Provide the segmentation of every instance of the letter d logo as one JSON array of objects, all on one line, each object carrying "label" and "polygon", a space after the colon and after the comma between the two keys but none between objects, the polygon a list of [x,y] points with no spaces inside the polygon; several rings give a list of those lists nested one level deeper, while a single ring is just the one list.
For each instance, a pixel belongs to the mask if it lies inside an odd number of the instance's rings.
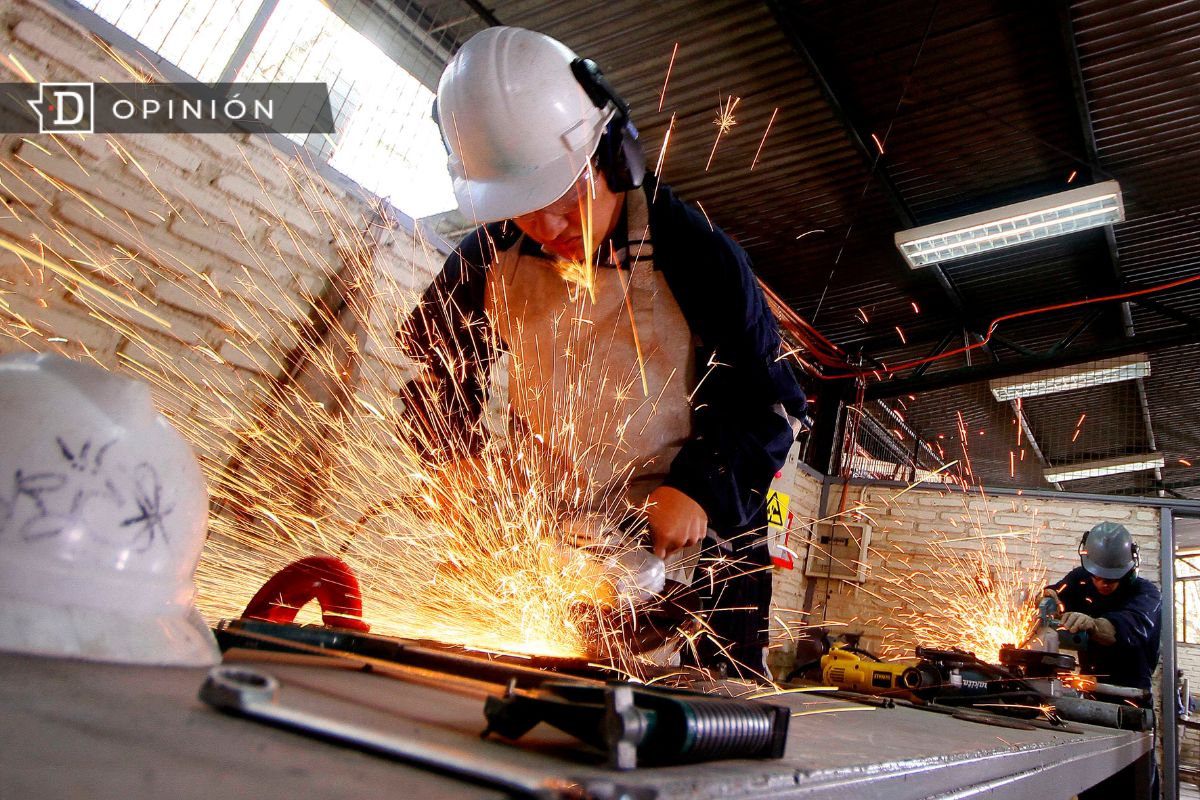
[{"label": "letter d logo", "polygon": [[39,83],[39,99],[27,101],[39,117],[39,133],[93,133],[94,119],[94,83]]}]

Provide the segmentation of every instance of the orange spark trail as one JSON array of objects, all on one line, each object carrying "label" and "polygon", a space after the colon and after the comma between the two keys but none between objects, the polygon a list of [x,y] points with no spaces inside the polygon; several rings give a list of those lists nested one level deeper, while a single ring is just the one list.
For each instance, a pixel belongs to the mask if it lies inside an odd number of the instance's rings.
[{"label": "orange spark trail", "polygon": [[655,176],[660,179],[656,184],[652,199],[652,203],[657,197],[658,186],[661,182],[663,166],[676,119],[675,113],[672,113],[669,122],[668,127],[665,133],[654,171]]},{"label": "orange spark trail", "polygon": [[772,125],[779,110],[777,106],[773,111],[757,150],[751,164],[750,170],[753,171],[756,165]]},{"label": "orange spark trail", "polygon": [[673,48],[660,96],[660,100],[657,111],[662,112],[667,86],[679,46],[677,41]]}]

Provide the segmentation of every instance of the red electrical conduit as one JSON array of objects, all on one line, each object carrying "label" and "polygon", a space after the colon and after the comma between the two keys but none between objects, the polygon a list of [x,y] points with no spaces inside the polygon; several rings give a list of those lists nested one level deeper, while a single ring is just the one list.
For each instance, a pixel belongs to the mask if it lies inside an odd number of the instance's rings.
[{"label": "red electrical conduit", "polygon": [[362,620],[362,608],[360,587],[356,577],[345,562],[337,558],[325,556],[310,556],[289,564],[270,578],[253,597],[243,613],[243,618],[263,620],[278,623],[293,623],[300,608],[315,599],[319,603],[324,625],[363,632],[371,630],[369,624]]},{"label": "red electrical conduit", "polygon": [[[874,369],[854,369],[849,372],[830,374],[814,374],[822,380],[861,377],[878,374],[882,371],[892,373],[962,354],[986,346],[997,328],[1003,322],[1028,316],[1092,304],[1125,299],[1164,291],[1194,282],[1200,281],[1200,274],[1154,286],[1112,295],[1069,302],[1016,312],[998,317],[991,322],[986,335],[978,342],[938,354],[888,367],[884,370]],[[786,309],[787,313],[781,315],[786,326],[816,358],[822,365],[832,367],[846,367],[845,351],[822,336],[808,323],[782,302],[778,296],[764,286],[768,300],[779,309]],[[843,357],[839,360],[834,360],[833,353]]]}]

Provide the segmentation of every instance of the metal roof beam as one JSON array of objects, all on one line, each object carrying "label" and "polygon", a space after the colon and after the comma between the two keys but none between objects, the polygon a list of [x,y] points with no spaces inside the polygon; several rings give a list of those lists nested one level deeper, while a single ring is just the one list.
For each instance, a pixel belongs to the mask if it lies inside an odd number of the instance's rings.
[{"label": "metal roof beam", "polygon": [[[947,332],[929,353],[925,359],[932,359],[946,350],[950,343],[955,339],[960,330],[956,328]],[[917,366],[912,373],[912,377],[919,377],[925,373],[933,362],[928,360]]]},{"label": "metal roof beam", "polygon": [[1094,311],[1082,319],[1057,343],[1048,351],[1048,355],[1054,355],[1065,350],[1071,346],[1078,337],[1103,315],[1103,308]]},{"label": "metal roof beam", "polygon": [[1196,330],[1200,330],[1200,319],[1194,316],[1170,307],[1163,303],[1146,297],[1135,298],[1132,302],[1145,308],[1156,312],[1168,318],[1172,319]]}]

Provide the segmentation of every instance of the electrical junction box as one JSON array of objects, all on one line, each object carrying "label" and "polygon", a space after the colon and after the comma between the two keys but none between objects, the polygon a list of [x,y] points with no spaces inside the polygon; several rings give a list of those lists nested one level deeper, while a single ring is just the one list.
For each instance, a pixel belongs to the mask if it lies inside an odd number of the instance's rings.
[{"label": "electrical junction box", "polygon": [[867,575],[867,554],[870,540],[871,526],[863,522],[840,520],[818,522],[814,525],[813,538],[809,545],[804,575],[810,577],[835,579],[863,583]]}]

